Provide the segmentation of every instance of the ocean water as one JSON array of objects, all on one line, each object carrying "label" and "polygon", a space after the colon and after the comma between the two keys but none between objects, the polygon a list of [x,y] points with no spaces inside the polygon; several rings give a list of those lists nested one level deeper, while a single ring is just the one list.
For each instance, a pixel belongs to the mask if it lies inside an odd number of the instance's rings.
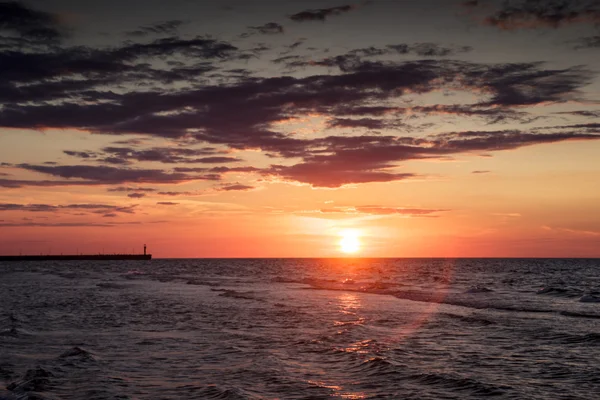
[{"label": "ocean water", "polygon": [[192,259],[112,262],[42,262],[0,263],[0,399],[479,399],[492,396],[501,399],[600,399],[600,260],[568,259],[461,259]]}]

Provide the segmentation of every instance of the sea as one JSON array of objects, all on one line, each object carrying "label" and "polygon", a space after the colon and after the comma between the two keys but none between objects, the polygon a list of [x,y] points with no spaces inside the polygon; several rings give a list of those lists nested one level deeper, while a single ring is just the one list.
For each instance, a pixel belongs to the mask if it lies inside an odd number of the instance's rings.
[{"label": "sea", "polygon": [[0,399],[460,399],[600,399],[600,259],[334,259],[157,259],[149,261],[53,261],[0,263]]}]

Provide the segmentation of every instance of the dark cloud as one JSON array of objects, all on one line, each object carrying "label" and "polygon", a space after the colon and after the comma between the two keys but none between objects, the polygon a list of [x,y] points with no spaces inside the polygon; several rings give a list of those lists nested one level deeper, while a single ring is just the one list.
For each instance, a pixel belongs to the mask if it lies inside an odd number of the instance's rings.
[{"label": "dark cloud", "polygon": [[261,171],[260,170],[259,168],[251,167],[214,167],[209,169],[209,171],[215,173],[220,173],[218,174],[225,173],[249,173]]},{"label": "dark cloud", "polygon": [[[32,181],[0,180],[3,187],[99,184],[176,183],[199,179],[217,181],[222,173],[258,173],[270,178],[327,187],[368,182],[384,182],[414,178],[415,174],[398,172],[399,163],[408,160],[446,157],[451,154],[504,150],[537,143],[577,139],[597,139],[596,135],[583,127],[541,132],[524,130],[481,132],[456,132],[415,138],[388,134],[353,136],[355,130],[339,136],[327,136],[327,132],[314,138],[294,134],[281,127],[283,122],[316,114],[330,122],[326,128],[344,129],[393,130],[398,135],[411,131],[405,121],[414,116],[447,115],[482,118],[489,123],[508,121],[531,122],[531,118],[523,107],[581,99],[580,90],[590,81],[591,73],[581,68],[550,68],[542,63],[479,63],[436,58],[471,50],[466,47],[443,46],[430,43],[404,44],[356,49],[344,54],[313,62],[300,58],[279,57],[278,63],[292,62],[336,68],[335,73],[304,73],[293,76],[255,77],[238,68],[233,79],[220,62],[244,59],[249,53],[229,43],[206,37],[185,38],[168,37],[143,43],[127,42],[115,48],[59,47],[45,51],[0,51],[0,103],[0,127],[42,129],[74,129],[112,135],[138,134],[186,142],[186,146],[141,148],[134,144],[113,145],[94,152],[65,150],[65,154],[105,165],[54,166],[21,164],[20,168],[65,178],[60,181]],[[194,163],[232,163],[240,160],[218,151],[191,148],[200,143],[207,143],[220,148],[261,151],[268,156],[289,159],[265,168],[223,166],[214,168],[134,169],[125,166],[138,161],[171,164]],[[406,97],[443,91],[471,93],[478,98],[471,104],[406,106]],[[309,11],[297,20],[320,19],[350,10],[343,7]],[[423,58],[415,61],[391,61],[382,58],[399,54],[409,54]],[[403,109],[392,105],[404,103]]]},{"label": "dark cloud", "polygon": [[153,34],[160,35],[173,35],[177,33],[179,28],[184,22],[180,20],[171,20],[144,26],[141,27],[136,30],[126,32],[126,36],[137,37],[141,37]]},{"label": "dark cloud", "polygon": [[[372,109],[385,110],[367,104],[377,101],[398,98],[406,91],[424,93],[448,87],[479,91],[488,94],[489,100],[480,104],[487,107],[533,105],[541,103],[563,101],[576,98],[579,89],[589,81],[589,72],[576,68],[557,70],[545,69],[538,63],[488,65],[454,61],[418,61],[395,64],[359,64],[352,71],[339,75],[316,75],[303,78],[285,77],[243,80],[236,85],[224,86],[212,86],[175,93],[129,93],[121,95],[115,104],[73,104],[7,107],[0,112],[0,126],[18,128],[52,127],[57,128],[74,128],[112,134],[139,133],[173,138],[190,136],[190,129],[198,132],[192,134],[196,139],[215,144],[222,144],[235,148],[260,148],[282,154],[287,153],[286,148],[301,148],[305,142],[268,129],[270,125],[280,120],[310,112],[335,113],[337,108]],[[170,110],[179,110],[186,107],[189,111],[165,115],[159,114]],[[229,118],[230,110],[236,110],[236,118]]]},{"label": "dark cloud", "polygon": [[35,187],[49,187],[72,186],[83,186],[104,185],[108,183],[100,181],[92,181],[70,180],[30,180],[8,179],[0,179],[0,187],[7,188]]},{"label": "dark cloud", "polygon": [[130,198],[142,198],[146,196],[146,194],[144,193],[130,193],[126,195]]},{"label": "dark cloud", "polygon": [[477,105],[446,105],[418,106],[402,109],[397,109],[396,112],[401,113],[415,115],[451,115],[482,118],[489,124],[499,124],[507,122],[512,122],[529,123],[541,117],[533,117],[528,113],[524,111],[520,111],[513,108],[502,108],[493,106],[488,108],[487,106]]},{"label": "dark cloud", "polygon": [[[52,127],[57,128],[75,128],[110,134],[131,133],[147,134],[173,138],[190,136],[190,130],[195,130],[196,139],[215,144],[224,144],[234,148],[262,148],[282,152],[283,147],[301,145],[303,141],[269,130],[270,125],[282,119],[314,111],[331,115],[339,107],[365,108],[369,103],[400,97],[406,91],[424,93],[448,87],[481,91],[491,98],[481,105],[490,107],[530,105],[575,99],[579,89],[589,81],[590,73],[580,68],[570,68],[558,70],[545,69],[538,63],[488,65],[455,61],[437,61],[429,60],[394,64],[362,63],[351,67],[349,72],[339,75],[316,75],[303,78],[285,77],[243,80],[236,85],[222,86],[207,86],[201,89],[186,90],[176,93],[136,92],[120,95],[112,104],[68,104],[7,107],[0,112],[0,126],[18,128]],[[236,110],[236,119],[229,118],[230,110]],[[172,112],[186,108],[186,112]],[[290,109],[289,104],[295,104],[295,109]]]},{"label": "dark cloud", "polygon": [[[598,24],[600,21],[600,3],[596,0],[519,0],[517,1],[504,1],[499,9],[485,18],[484,22],[489,25],[505,30],[527,29],[544,27],[549,28],[558,28],[569,24],[580,23]],[[477,4],[471,4],[471,6],[477,6]]]},{"label": "dark cloud", "polygon": [[219,191],[247,191],[255,189],[255,187],[253,186],[236,183],[237,184],[225,185],[220,187],[215,190]]},{"label": "dark cloud", "polygon": [[189,173],[187,172],[203,173],[209,171],[209,169],[208,168],[200,167],[175,167],[173,170],[177,172],[182,172]]},{"label": "dark cloud", "polygon": [[[118,168],[106,166],[73,165],[65,166],[45,166],[26,164],[19,164],[19,168],[69,179],[75,178],[82,179],[93,183],[112,184],[116,184],[129,182],[134,183],[176,183],[195,180],[204,180],[208,178],[200,176],[188,175],[183,173],[175,172],[171,173],[156,169],[140,169]],[[209,180],[215,180],[217,176],[211,176]]]},{"label": "dark cloud", "polygon": [[[15,43],[21,44],[28,43],[27,40],[37,41],[44,43],[53,43],[57,42],[62,38],[64,33],[61,28],[58,16],[50,13],[35,10],[31,9],[17,1],[5,1],[0,3],[0,33],[7,33],[16,35]],[[26,41],[18,41],[23,38]]]},{"label": "dark cloud", "polygon": [[0,211],[14,211],[37,212],[46,212],[83,211],[88,213],[99,214],[116,213],[134,214],[136,205],[130,206],[118,206],[102,204],[72,204],[62,205],[40,204],[24,204],[4,203],[0,203]]},{"label": "dark cloud", "polygon": [[600,136],[594,124],[565,126],[562,132],[555,132],[556,128],[527,132],[516,130],[492,131],[463,131],[438,134],[423,138],[384,136],[377,135],[353,137],[341,136],[329,137],[313,142],[313,148],[308,148],[303,157],[304,161],[293,166],[274,165],[260,172],[265,176],[286,181],[302,182],[317,187],[339,187],[345,185],[370,182],[390,182],[420,177],[411,173],[397,173],[398,162],[423,159],[440,159],[455,154],[479,154],[483,151],[495,151],[510,150],[537,144],[574,140],[599,140]]},{"label": "dark cloud", "polygon": [[[382,54],[371,54],[374,55],[378,55],[389,54],[393,52],[400,54],[413,54],[424,57],[439,57],[452,56],[461,53],[469,52],[473,50],[470,46],[455,46],[447,47],[434,43],[426,42],[424,43],[406,44],[388,45],[386,49],[375,49]],[[369,55],[368,53],[363,55]]]},{"label": "dark cloud", "polygon": [[88,158],[95,158],[96,156],[94,153],[90,152],[86,152],[74,151],[66,150],[62,152],[64,153],[71,156],[87,159]]},{"label": "dark cloud", "polygon": [[253,32],[263,34],[281,34],[285,31],[284,30],[283,26],[277,23],[273,22],[270,22],[263,25],[250,27],[248,28]]},{"label": "dark cloud", "polygon": [[165,58],[176,55],[184,55],[190,57],[195,57],[204,59],[225,58],[238,50],[238,48],[226,42],[222,42],[214,39],[198,36],[192,39],[185,39],[175,36],[155,40],[149,43],[131,43],[121,48],[116,49],[108,54],[118,59],[125,60],[129,60],[147,57]]},{"label": "dark cloud", "polygon": [[453,56],[458,54],[472,51],[472,48],[468,46],[444,46],[434,43],[417,43],[413,44],[401,44],[389,45],[385,47],[371,47],[354,49],[344,54],[329,57],[319,60],[312,60],[305,56],[284,56],[271,60],[277,64],[283,64],[288,68],[297,68],[314,66],[331,67],[336,67],[345,72],[349,72],[360,68],[367,64],[364,60],[364,58],[380,57],[394,55],[410,55],[424,57],[440,57]]},{"label": "dark cloud", "polygon": [[195,161],[195,162],[202,163],[225,163],[238,162],[242,161],[241,159],[234,157],[204,157],[206,158],[201,158]]},{"label": "dark cloud", "polygon": [[5,222],[0,221],[0,227],[108,227],[115,226],[115,224],[86,222],[71,222],[55,223],[33,222],[19,222],[15,223]]},{"label": "dark cloud", "polygon": [[[157,147],[140,150],[128,147],[106,147],[97,152],[88,152],[64,151],[65,154],[85,159],[95,159],[109,164],[126,165],[130,164],[134,161],[144,162],[158,162],[170,164],[177,163],[229,163],[242,161],[241,159],[233,157],[213,156],[216,154],[222,154],[223,152],[207,147],[196,149],[180,147]],[[210,157],[202,157],[200,156],[213,155]]]},{"label": "dark cloud", "polygon": [[344,5],[335,7],[320,9],[311,9],[307,10],[294,14],[289,17],[292,20],[297,22],[312,21],[324,21],[328,18],[332,16],[339,15],[350,11],[356,7],[349,5]]},{"label": "dark cloud", "polygon": [[471,174],[486,174],[491,172],[492,171],[484,170],[475,170],[471,172],[473,173]]},{"label": "dark cloud", "polygon": [[335,118],[328,123],[329,127],[344,128],[365,128],[374,130],[375,129],[382,129],[386,127],[385,121],[377,119],[369,118],[360,118],[356,119],[344,118]]},{"label": "dark cloud", "polygon": [[570,42],[574,44],[574,48],[577,49],[583,49],[600,48],[600,35],[597,36],[583,37],[572,42]]},{"label": "dark cloud", "polygon": [[570,115],[594,118],[600,118],[600,111],[579,110],[578,111],[558,112],[556,114]]},{"label": "dark cloud", "polygon": [[[236,47],[228,43],[209,38],[199,37],[184,39],[177,37],[168,37],[145,43],[137,43],[129,42],[120,47],[100,49],[82,46],[65,48],[57,47],[39,50],[17,48],[0,52],[0,73],[3,78],[0,84],[0,103],[38,102],[61,99],[71,101],[115,101],[120,97],[112,90],[120,91],[114,86],[132,82],[139,86],[155,87],[180,81],[195,82],[217,68],[213,64],[216,60],[220,61],[245,56]],[[165,60],[169,59],[168,67],[159,68],[149,61]],[[173,65],[174,59],[180,59]]]},{"label": "dark cloud", "polygon": [[299,182],[309,184],[315,187],[334,188],[345,185],[375,182],[387,182],[398,181],[416,177],[416,174],[408,173],[398,173],[388,172],[382,169],[378,170],[374,168],[370,170],[359,166],[349,165],[332,158],[330,162],[318,162],[312,161],[289,166],[275,165],[262,173],[267,176],[276,177],[285,181]]},{"label": "dark cloud", "polygon": [[158,202],[155,204],[160,205],[165,205],[170,206],[177,205],[180,203],[172,202]]},{"label": "dark cloud", "polygon": [[[31,222],[15,223],[5,222],[0,223],[0,227],[112,227],[126,225],[138,225],[142,223],[135,221],[129,222],[107,222],[103,223],[95,222],[54,222],[50,223],[40,222]],[[110,217],[110,214],[105,215]]]},{"label": "dark cloud", "polygon": [[155,192],[158,190],[154,188],[136,187],[129,187],[119,186],[121,187],[110,188],[109,187],[108,192]]},{"label": "dark cloud", "polygon": [[198,193],[187,191],[178,192],[174,191],[167,191],[163,192],[160,192],[158,193],[159,195],[176,197],[177,196],[189,196],[198,194]]}]

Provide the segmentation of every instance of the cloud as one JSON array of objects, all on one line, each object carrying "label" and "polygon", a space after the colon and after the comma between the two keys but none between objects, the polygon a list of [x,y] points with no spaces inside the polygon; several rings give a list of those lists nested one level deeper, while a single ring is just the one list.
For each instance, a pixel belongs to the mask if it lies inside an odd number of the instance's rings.
[{"label": "cloud", "polygon": [[595,118],[599,118],[600,116],[600,111],[580,110],[576,111],[557,112],[556,114],[570,115],[586,117]]},{"label": "cloud", "polygon": [[172,202],[158,202],[155,204],[160,205],[165,205],[170,206],[177,205],[180,203]]},{"label": "cloud", "polygon": [[30,180],[8,179],[0,179],[0,187],[7,188],[35,187],[48,187],[71,186],[82,186],[99,185],[103,185],[106,183],[100,182],[87,181],[63,180]]},{"label": "cloud", "polygon": [[584,37],[571,42],[569,43],[573,43],[575,49],[595,49],[600,48],[600,35],[596,35],[598,36],[594,36]]},{"label": "cloud", "polygon": [[399,54],[408,54],[412,53],[424,57],[444,57],[472,51],[472,48],[468,46],[459,46],[445,47],[435,43],[425,42],[423,43],[417,43],[410,45],[406,44],[392,45],[388,45],[385,54],[394,51]]},{"label": "cloud", "polygon": [[156,169],[140,169],[118,168],[106,166],[73,165],[53,166],[46,166],[26,164],[19,164],[19,168],[69,179],[75,178],[82,179],[91,182],[107,184],[117,184],[129,182],[134,183],[177,183],[195,180],[217,180],[217,176],[206,177],[175,172],[171,173]]},{"label": "cloud", "polygon": [[[346,53],[317,60],[312,60],[305,56],[298,56],[296,55],[279,57],[271,61],[277,64],[283,64],[290,69],[311,67],[318,66],[331,68],[336,67],[345,72],[349,72],[361,69],[370,64],[364,58],[380,58],[386,56],[411,55],[422,57],[440,57],[453,56],[458,54],[472,51],[472,48],[468,46],[444,46],[434,43],[417,43],[411,44],[401,43],[403,44],[388,45],[385,47],[372,47],[354,49]],[[377,64],[371,64],[372,67]]]},{"label": "cloud", "polygon": [[62,205],[40,204],[26,204],[4,203],[0,203],[0,212],[5,211],[41,212],[53,212],[76,211],[88,213],[105,215],[110,213],[117,215],[117,213],[134,214],[136,205],[128,206],[118,206],[102,204],[70,204]]},{"label": "cloud", "polygon": [[[259,172],[260,170],[259,168],[253,167],[214,167],[209,169],[209,171],[215,173],[248,173]],[[175,168],[176,171],[179,168]]]},{"label": "cloud", "polygon": [[[119,47],[109,48],[94,48],[85,46],[69,47],[53,47],[37,49],[30,46],[16,45],[8,51],[0,51],[0,68],[3,78],[2,90],[0,94],[0,103],[31,102],[49,100],[59,98],[74,99],[75,93],[79,101],[110,101],[118,98],[114,91],[105,89],[129,82],[150,87],[182,81],[191,82],[216,69],[214,62],[218,61],[251,57],[250,53],[245,53],[229,43],[199,36],[185,39],[174,36],[154,40],[148,43],[127,42]],[[166,67],[159,68],[152,61],[165,61]]]},{"label": "cloud", "polygon": [[146,194],[144,193],[131,193],[127,194],[127,197],[132,198],[142,198],[146,196]]},{"label": "cloud", "polygon": [[[65,154],[85,159],[94,159],[109,164],[126,165],[130,164],[134,161],[145,162],[157,162],[170,164],[179,163],[230,163],[243,161],[241,159],[234,157],[215,156],[215,154],[221,154],[224,152],[207,147],[196,149],[185,147],[156,147],[140,150],[128,147],[106,147],[97,152],[86,152],[64,151]],[[202,157],[202,156],[212,155],[209,157]]]},{"label": "cloud", "polygon": [[153,34],[162,35],[173,35],[177,33],[179,28],[184,22],[180,20],[168,20],[170,21],[159,22],[154,24],[143,26],[135,30],[126,32],[126,36],[137,37],[142,37]]},{"label": "cloud", "polygon": [[438,217],[438,213],[451,211],[447,209],[431,209],[402,207],[395,207],[376,205],[365,205],[363,206],[339,206],[321,209],[317,212],[324,214],[356,214],[379,215],[401,215],[407,217]]},{"label": "cloud", "polygon": [[162,192],[158,192],[158,195],[169,196],[175,197],[178,196],[190,196],[200,194],[197,192],[183,191],[179,192],[173,191],[166,191]]},{"label": "cloud", "polygon": [[[517,1],[507,1],[503,2],[500,8],[496,9],[494,13],[485,17],[484,23],[504,30],[530,29],[537,28],[559,28],[571,24],[598,24],[600,21],[600,3],[596,0],[519,0]],[[476,8],[480,2],[468,2],[470,6]]]},{"label": "cloud", "polygon": [[[163,184],[202,180],[217,180],[226,173],[254,173],[269,179],[329,187],[370,182],[388,182],[416,178],[417,174],[398,170],[406,160],[443,158],[453,154],[506,150],[528,145],[555,141],[598,138],[591,127],[559,127],[542,131],[522,129],[516,130],[462,131],[428,135],[424,125],[408,126],[410,119],[446,116],[482,119],[489,124],[533,121],[526,107],[584,99],[581,90],[589,83],[593,73],[580,67],[554,69],[543,63],[479,63],[442,58],[465,52],[471,48],[422,42],[358,48],[337,56],[311,61],[308,56],[280,56],[278,63],[305,63],[306,72],[281,76],[254,75],[244,68],[233,68],[228,62],[244,60],[256,54],[227,42],[208,37],[187,37],[171,36],[142,43],[128,42],[107,49],[86,46],[0,51],[0,71],[4,79],[0,86],[0,127],[43,130],[52,129],[76,129],[104,135],[143,135],[183,146],[143,148],[139,142],[115,144],[95,151],[65,150],[65,154],[85,160],[84,165],[41,165],[22,164],[17,167],[64,179],[31,181],[0,179],[0,186],[118,185],[152,183]],[[418,95],[455,92],[471,94],[474,100],[467,104],[437,104],[411,105],[407,101]],[[260,151],[273,164],[259,168],[250,166],[231,167],[241,160],[226,153],[230,150]],[[293,133],[286,121],[300,120],[310,115],[325,121],[318,136]],[[351,10],[351,5],[302,12],[296,20],[321,20]],[[131,169],[133,162],[158,162],[174,169]],[[406,54],[420,58],[412,61],[397,56]],[[323,73],[323,66],[337,69],[332,73]],[[417,129],[420,136],[406,136]],[[194,148],[201,144],[215,147]],[[210,168],[213,163],[226,164]]]},{"label": "cloud", "polygon": [[[87,104],[63,103],[59,105],[28,105],[5,107],[0,113],[0,126],[16,128],[74,128],[109,134],[135,133],[171,138],[194,137],[200,141],[237,148],[259,148],[283,154],[286,148],[302,147],[303,141],[272,130],[271,125],[290,116],[314,112],[335,115],[337,109],[359,109],[377,101],[399,98],[406,92],[426,93],[452,86],[467,90],[474,90],[487,95],[480,107],[517,106],[566,101],[577,97],[578,89],[589,82],[590,73],[580,68],[546,69],[539,63],[504,64],[492,65],[453,61],[423,61],[392,64],[359,64],[346,73],[338,75],[315,75],[302,78],[284,77],[244,80],[235,85],[212,86],[169,93],[147,92],[133,92],[117,95],[110,104]],[[235,119],[229,118],[230,110],[237,110]],[[174,112],[187,107],[189,111]],[[136,155],[128,149],[121,151]]]},{"label": "cloud", "polygon": [[[58,42],[64,35],[61,28],[58,16],[50,13],[34,10],[17,1],[4,1],[0,3],[0,32],[5,32],[11,34],[17,35],[17,39],[22,39],[41,42],[50,44]],[[22,41],[21,42],[15,41],[20,44],[27,43]]]},{"label": "cloud", "polygon": [[[528,132],[517,130],[489,131],[461,131],[436,134],[420,139],[409,137],[400,137],[376,135],[355,137],[332,136],[313,142],[317,149],[323,149],[312,152],[308,149],[303,157],[304,161],[290,166],[274,165],[260,172],[265,176],[286,181],[306,183],[316,187],[336,188],[345,185],[372,182],[391,182],[420,177],[412,173],[399,173],[395,171],[400,161],[443,158],[455,154],[479,154],[483,151],[495,151],[510,150],[537,144],[574,140],[599,140],[600,136],[594,124],[577,126],[564,126],[562,132],[556,132],[557,127]],[[585,132],[586,129],[596,129],[596,132]]]},{"label": "cloud", "polygon": [[382,129],[386,127],[385,121],[369,118],[360,118],[356,119],[344,118],[335,118],[328,122],[329,127],[344,128],[357,128],[378,129]]},{"label": "cloud", "polygon": [[294,14],[289,17],[292,20],[296,22],[315,21],[324,21],[328,18],[332,16],[340,15],[344,13],[348,12],[355,8],[355,6],[349,5],[344,5],[335,7],[320,9],[311,9],[307,10]]},{"label": "cloud", "polygon": [[315,187],[330,188],[335,188],[346,185],[364,183],[398,181],[416,177],[416,174],[408,173],[396,173],[373,169],[362,169],[358,166],[343,164],[334,159],[330,163],[324,162],[309,162],[301,163],[291,166],[274,165],[262,173],[267,176],[276,177],[285,181],[297,182],[309,184]]},{"label": "cloud", "polygon": [[471,172],[473,173],[471,174],[486,174],[492,172],[488,170],[475,170]]},{"label": "cloud", "polygon": [[237,184],[225,185],[220,187],[215,190],[219,191],[247,191],[255,189],[255,187],[253,186],[236,183]]},{"label": "cloud", "polygon": [[67,155],[72,156],[86,159],[89,158],[95,158],[96,156],[95,154],[91,152],[87,152],[75,151],[66,150],[62,152]]},{"label": "cloud", "polygon": [[276,34],[281,34],[285,31],[284,30],[283,26],[277,23],[273,22],[269,22],[261,26],[253,26],[248,28],[253,32],[267,35]]},{"label": "cloud", "polygon": [[119,186],[121,187],[110,188],[109,187],[108,192],[155,192],[158,190],[154,188],[138,187],[129,187]]},{"label": "cloud", "polygon": [[4,223],[0,221],[0,227],[112,227],[126,225],[138,225],[142,223],[134,221],[130,222],[109,222],[105,223],[89,222],[56,222],[50,223],[38,222],[34,222],[12,223],[8,222]]},{"label": "cloud", "polygon": [[429,209],[411,208],[395,207],[373,206],[356,206],[355,208],[357,212],[366,214],[383,215],[394,215],[392,214],[411,216],[421,216],[430,215],[436,213],[450,211],[446,209]]}]

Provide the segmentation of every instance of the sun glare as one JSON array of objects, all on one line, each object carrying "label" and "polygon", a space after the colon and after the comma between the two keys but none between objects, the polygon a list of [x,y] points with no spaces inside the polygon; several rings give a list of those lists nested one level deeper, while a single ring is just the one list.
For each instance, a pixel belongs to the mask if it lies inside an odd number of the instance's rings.
[{"label": "sun glare", "polygon": [[361,245],[359,237],[359,231],[352,229],[345,229],[340,232],[341,237],[339,243],[340,249],[342,253],[350,254],[357,253],[360,249]]}]

